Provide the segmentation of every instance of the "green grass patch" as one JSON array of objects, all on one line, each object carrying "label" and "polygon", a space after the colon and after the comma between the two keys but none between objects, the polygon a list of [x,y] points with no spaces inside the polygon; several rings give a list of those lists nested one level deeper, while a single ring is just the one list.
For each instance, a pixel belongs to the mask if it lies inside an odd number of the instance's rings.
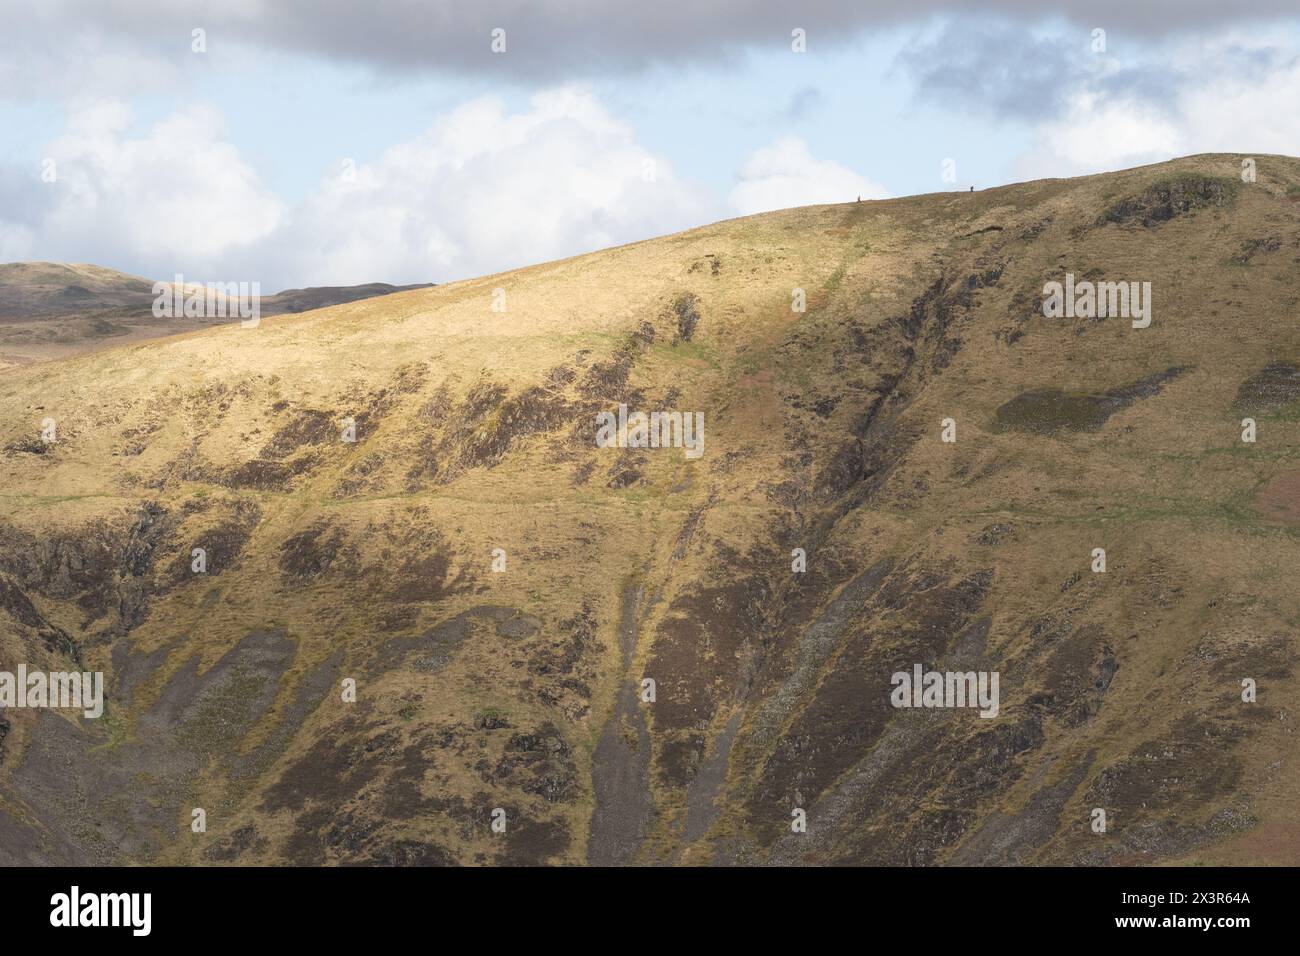
[{"label": "green grass patch", "polygon": [[715,348],[706,342],[699,340],[680,341],[675,344],[657,342],[650,347],[650,356],[655,359],[662,359],[673,365],[687,361],[703,361],[712,369],[722,368]]}]

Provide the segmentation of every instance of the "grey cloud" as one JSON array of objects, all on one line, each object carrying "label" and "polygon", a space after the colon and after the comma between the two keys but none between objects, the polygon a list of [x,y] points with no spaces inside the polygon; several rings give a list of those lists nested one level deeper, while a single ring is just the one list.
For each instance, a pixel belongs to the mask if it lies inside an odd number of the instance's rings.
[{"label": "grey cloud", "polygon": [[[917,98],[949,108],[972,109],[982,113],[1035,119],[1057,114],[1067,95],[1094,84],[1105,84],[1105,54],[1092,54],[1088,47],[1089,31],[1081,28],[1077,37],[1034,37],[1020,26],[1006,21],[962,19],[945,24],[937,35],[911,44],[899,54],[896,65],[912,79]],[[1125,74],[1123,83],[1135,82],[1132,72]]]},{"label": "grey cloud", "polygon": [[950,107],[974,105],[998,113],[1044,115],[1054,112],[1066,90],[1074,88],[1087,71],[1076,61],[1082,56],[1061,40],[1029,37],[1024,30],[1005,23],[994,25],[964,22],[945,26],[936,38],[913,43],[899,55],[898,64],[914,81],[917,97]]},{"label": "grey cloud", "polygon": [[[268,0],[110,3],[99,0],[51,0],[35,6],[14,0],[0,0],[0,16],[7,24],[7,39],[0,39],[0,74],[7,60],[36,57],[87,36],[105,39],[105,50],[175,58],[188,54],[189,30],[200,25],[208,31],[210,45],[229,43],[310,55],[397,72],[444,72],[527,81],[553,81],[644,69],[657,64],[721,64],[754,47],[787,49],[792,27],[807,30],[809,54],[859,36],[864,31],[920,21],[934,15],[970,14],[971,5],[953,0],[913,0],[898,2],[835,0],[716,0],[705,4],[674,0],[614,7],[605,0],[486,0],[472,3],[437,0],[419,4],[403,0]],[[1059,16],[1081,25],[1159,36],[1198,31],[1219,24],[1295,15],[1295,0],[1257,0],[1244,7],[1217,0],[1181,0],[1174,15],[1165,5],[1113,0],[989,0],[981,5],[981,16],[1036,22]],[[489,49],[490,32],[498,26],[507,30],[507,53],[495,56]]]},{"label": "grey cloud", "polygon": [[44,220],[56,206],[55,189],[41,180],[41,167],[35,163],[29,167],[21,167],[11,163],[2,163],[0,167],[0,228],[4,225],[34,227]]},{"label": "grey cloud", "polygon": [[[1107,52],[1091,52],[1091,28],[1081,27],[1075,35],[1031,36],[1019,23],[966,17],[946,22],[936,35],[912,43],[901,52],[895,65],[911,78],[917,98],[946,107],[1033,120],[1059,115],[1067,96],[1086,91],[1112,97],[1141,99],[1153,104],[1172,104],[1179,92],[1209,76],[1230,76],[1243,82],[1257,81],[1296,60],[1290,51],[1229,45],[1217,50],[1198,49],[1196,71],[1178,70],[1165,55],[1152,65],[1133,54],[1122,33],[1107,30]],[[1146,55],[1163,48],[1159,41],[1143,48]]]},{"label": "grey cloud", "polygon": [[805,87],[796,91],[791,97],[781,113],[784,118],[791,120],[798,120],[808,116],[819,108],[825,101],[825,97],[820,90],[814,87]]}]

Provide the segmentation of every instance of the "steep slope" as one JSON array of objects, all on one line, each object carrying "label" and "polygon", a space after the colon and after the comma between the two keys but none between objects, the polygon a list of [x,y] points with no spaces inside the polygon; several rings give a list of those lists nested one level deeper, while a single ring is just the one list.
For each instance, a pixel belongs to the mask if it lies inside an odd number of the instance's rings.
[{"label": "steep slope", "polygon": [[[1257,155],[1258,182],[1240,182],[1240,156],[1212,155],[1095,177],[770,213],[511,273],[23,368],[0,378],[0,668],[104,670],[109,693],[98,721],[31,709],[0,712],[0,862],[321,863],[1002,863],[1297,862],[1294,634],[1300,610],[1287,570],[1300,560],[1300,272],[1300,160]],[[915,668],[999,673],[999,714],[891,706],[892,675]],[[598,447],[598,414],[619,407],[704,414],[704,450]],[[1151,320],[1044,317],[1044,286],[1083,280],[1151,282]],[[206,832],[191,832],[193,809],[206,810]],[[1256,421],[1257,441],[1241,441],[1243,418]]]}]

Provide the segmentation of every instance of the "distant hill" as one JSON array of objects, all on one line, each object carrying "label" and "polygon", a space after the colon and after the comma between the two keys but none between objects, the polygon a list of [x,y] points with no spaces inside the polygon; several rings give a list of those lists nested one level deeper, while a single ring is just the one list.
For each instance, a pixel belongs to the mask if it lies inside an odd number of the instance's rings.
[{"label": "distant hill", "polygon": [[299,289],[289,289],[270,296],[264,296],[262,302],[262,315],[271,315],[302,312],[409,290],[433,287],[432,283],[396,286],[384,283],[369,283],[354,286],[314,287]]},{"label": "distant hill", "polygon": [[66,264],[45,262],[0,263],[0,321],[126,307],[149,307],[153,301],[152,280],[89,264]]},{"label": "distant hill", "polygon": [[[154,281],[90,264],[66,264],[47,262],[0,263],[0,370],[34,362],[66,357],[105,348],[227,323],[228,317],[214,320],[181,317],[155,318],[152,313]],[[394,286],[382,282],[362,285],[293,289],[261,297],[262,316],[296,313],[429,286],[425,284]]]},{"label": "distant hill", "polygon": [[[1242,182],[1240,155],[1203,155],[1104,175],[770,212],[521,270],[75,356],[0,376],[0,665],[104,672],[108,707],[99,721],[29,708],[0,711],[0,863],[323,864],[1293,864],[1300,856],[1297,634],[1300,630],[1300,160],[1255,154],[1259,181]],[[702,446],[599,444],[605,414],[703,416]],[[935,673],[940,704],[999,677],[997,708],[932,706]],[[897,699],[898,679],[920,672],[929,689]],[[1129,314],[1097,314],[1098,290]],[[1053,284],[1072,290],[1068,312],[1055,307]],[[190,831],[195,807],[207,808],[205,834]]]}]

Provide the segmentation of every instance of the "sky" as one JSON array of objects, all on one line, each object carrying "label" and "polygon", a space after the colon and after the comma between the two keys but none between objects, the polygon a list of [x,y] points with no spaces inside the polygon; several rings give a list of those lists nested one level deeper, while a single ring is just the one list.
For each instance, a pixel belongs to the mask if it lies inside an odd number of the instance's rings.
[{"label": "sky", "polygon": [[453,3],[440,0],[204,0],[0,0],[0,261],[91,262],[151,278],[260,282],[263,290],[370,282],[444,282],[502,271],[771,209],[915,194],[1108,171],[1203,152],[1300,155],[1300,6],[1292,0],[1249,3],[1038,0],[858,2],[505,0]]}]

